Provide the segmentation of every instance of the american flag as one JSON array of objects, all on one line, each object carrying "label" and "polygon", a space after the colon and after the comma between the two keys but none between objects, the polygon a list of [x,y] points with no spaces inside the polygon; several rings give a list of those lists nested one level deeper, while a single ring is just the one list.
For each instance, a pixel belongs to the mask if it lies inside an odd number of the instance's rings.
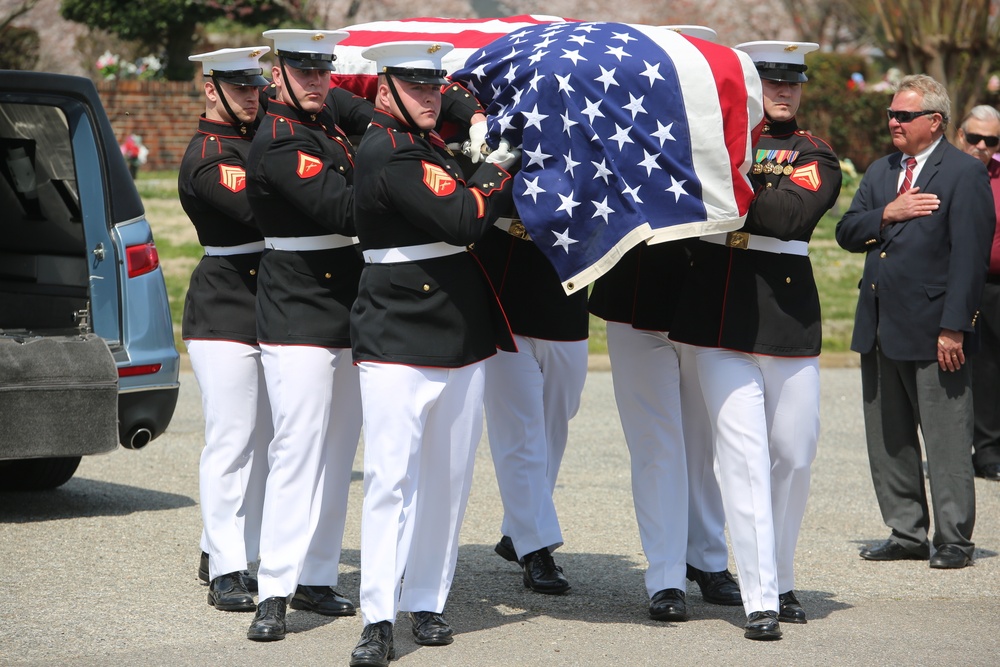
[{"label": "american flag", "polygon": [[611,268],[626,251],[642,241],[651,243],[740,229],[754,193],[746,176],[751,165],[751,134],[762,118],[761,83],[747,54],[665,28],[614,23],[566,21],[557,17],[521,16],[504,19],[408,19],[348,27],[349,37],[338,44],[338,84],[350,88],[351,74],[360,80],[374,74],[373,64],[359,56],[364,47],[386,41],[427,39],[451,42],[457,47],[443,63],[453,78],[472,89],[489,113],[488,143],[495,146],[501,136],[522,149],[522,168],[515,178],[515,205],[531,237],[554,266],[567,293],[581,289]]}]

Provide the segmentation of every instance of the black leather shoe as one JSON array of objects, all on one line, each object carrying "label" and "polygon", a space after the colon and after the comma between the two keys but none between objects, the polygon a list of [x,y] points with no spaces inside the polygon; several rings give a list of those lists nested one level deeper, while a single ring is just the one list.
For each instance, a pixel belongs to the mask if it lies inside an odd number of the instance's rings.
[{"label": "black leather shoe", "polygon": [[[206,584],[210,583],[209,556],[206,552],[201,552],[198,571],[198,578]],[[243,579],[243,583],[247,590],[254,593],[258,591],[258,586],[257,579],[246,570],[244,570],[239,573]]]},{"label": "black leather shoe", "polygon": [[759,611],[748,614],[748,621],[745,627],[745,637],[749,639],[766,641],[769,640],[777,640],[781,638],[782,634],[778,620],[778,613],[775,611]]},{"label": "black leather shoe", "polygon": [[211,581],[208,594],[208,603],[218,609],[225,611],[253,611],[256,607],[253,598],[246,587],[241,573],[234,572],[217,577]]},{"label": "black leather shoe", "polygon": [[284,639],[286,632],[285,618],[286,614],[286,599],[282,597],[270,597],[258,604],[256,613],[247,633],[248,639],[256,641],[274,641]]},{"label": "black leather shoe", "polygon": [[698,583],[705,602],[718,605],[733,606],[743,605],[738,583],[728,569],[717,572],[705,572],[688,564],[686,577],[690,581]]},{"label": "black leather shoe", "polygon": [[453,630],[440,613],[423,611],[409,613],[415,643],[426,646],[435,646],[452,644],[453,638]]},{"label": "black leather shoe", "polygon": [[509,536],[503,535],[494,548],[495,552],[507,561],[517,563],[519,562],[512,540]]},{"label": "black leather shoe", "polygon": [[686,608],[685,593],[679,589],[671,588],[659,591],[652,596],[649,606],[649,615],[652,620],[682,622],[689,620]]},{"label": "black leather shoe", "polygon": [[389,621],[381,621],[376,623],[365,626],[359,641],[351,653],[350,667],[388,667],[390,660],[395,658],[393,638],[393,624]]},{"label": "black leather shoe", "polygon": [[209,561],[209,555],[205,552],[201,552],[198,571],[198,578],[203,582],[207,584],[210,582]]},{"label": "black leather shoe", "polygon": [[795,595],[793,590],[779,594],[779,609],[778,620],[783,623],[803,624],[807,623],[806,615],[801,605]]},{"label": "black leather shoe", "polygon": [[546,594],[563,594],[572,587],[560,569],[555,565],[552,555],[546,547],[525,555],[522,561],[523,573],[523,581],[525,586],[536,592]]},{"label": "black leather shoe", "polygon": [[929,547],[924,545],[916,551],[908,549],[890,539],[878,544],[862,548],[860,552],[860,557],[867,560],[878,561],[917,560],[926,560],[929,555]]},{"label": "black leather shoe", "polygon": [[1000,481],[1000,463],[989,463],[991,464],[986,464],[976,469],[975,474],[978,477],[993,481]]},{"label": "black leather shoe", "polygon": [[937,569],[959,569],[973,564],[972,558],[961,550],[957,545],[946,544],[937,549],[934,555],[930,558],[929,567]]},{"label": "black leather shoe", "polygon": [[329,616],[350,616],[355,615],[356,611],[355,605],[341,595],[330,586],[313,586],[299,585],[289,604],[292,609],[312,611],[319,614]]}]

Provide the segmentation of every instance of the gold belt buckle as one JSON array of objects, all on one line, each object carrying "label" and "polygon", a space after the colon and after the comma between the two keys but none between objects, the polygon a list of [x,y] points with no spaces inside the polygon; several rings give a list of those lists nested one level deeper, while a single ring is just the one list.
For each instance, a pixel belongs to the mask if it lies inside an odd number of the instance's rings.
[{"label": "gold belt buckle", "polygon": [[732,248],[745,250],[748,249],[750,234],[744,232],[736,231],[727,233],[725,246]]},{"label": "gold belt buckle", "polygon": [[509,234],[523,240],[530,240],[530,237],[525,227],[519,219],[512,219],[508,231]]}]

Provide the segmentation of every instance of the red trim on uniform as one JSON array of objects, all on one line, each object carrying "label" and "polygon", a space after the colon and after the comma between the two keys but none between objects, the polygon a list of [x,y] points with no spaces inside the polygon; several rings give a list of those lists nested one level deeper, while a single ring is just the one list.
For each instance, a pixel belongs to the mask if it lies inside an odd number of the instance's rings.
[{"label": "red trim on uniform", "polygon": [[477,205],[477,219],[481,219],[485,216],[486,206],[484,195],[475,188],[470,188]]}]

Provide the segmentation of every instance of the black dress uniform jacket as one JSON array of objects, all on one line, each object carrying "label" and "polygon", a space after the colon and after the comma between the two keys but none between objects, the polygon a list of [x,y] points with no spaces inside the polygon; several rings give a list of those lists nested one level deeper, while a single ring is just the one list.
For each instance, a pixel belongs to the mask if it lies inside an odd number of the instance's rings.
[{"label": "black dress uniform jacket", "polygon": [[494,226],[489,229],[481,240],[474,245],[474,252],[484,266],[497,293],[511,329],[516,334],[538,339],[558,341],[584,341],[589,335],[586,289],[567,295],[555,270],[533,241],[510,234]]},{"label": "black dress uniform jacket", "polygon": [[[253,139],[247,165],[248,197],[258,224],[265,237],[311,237],[337,234],[350,237],[354,235],[353,204],[354,151],[346,136],[337,124],[338,110],[325,107],[321,114],[307,114],[273,99]],[[356,249],[349,245],[341,248],[304,251],[266,250],[260,265],[261,288],[258,297],[258,339],[263,343],[316,345],[327,347],[350,347],[349,320],[350,309],[355,297],[362,263]]]},{"label": "black dress uniform jacket", "polygon": [[[671,338],[685,343],[776,356],[816,356],[820,353],[822,337],[820,303],[809,257],[727,247],[703,241],[692,244],[692,262],[671,331]],[[798,128],[794,119],[786,122],[766,124],[755,151],[756,160],[751,177],[756,194],[741,232],[789,241],[809,241],[815,227],[839,196],[842,177],[838,159],[827,143]]]},{"label": "black dress uniform jacket", "polygon": [[681,292],[680,288],[688,266],[690,253],[687,241],[672,241],[652,245],[640,244],[627,252],[610,270],[595,281],[590,294],[589,309],[592,314],[606,321],[630,324],[636,329],[662,332],[669,331]]},{"label": "black dress uniform jacket", "polygon": [[[363,250],[394,248],[442,242],[462,247],[479,240],[501,212],[511,208],[512,177],[494,164],[483,164],[467,184],[461,178],[458,165],[437,136],[411,131],[392,116],[378,110],[359,147],[355,212],[358,234]],[[437,367],[460,367],[491,357],[499,344],[504,349],[517,350],[491,286],[474,256],[469,251],[430,259],[395,263],[366,263],[351,320],[354,359]]]},{"label": "black dress uniform jacket", "polygon": [[[190,142],[181,163],[178,179],[178,195],[183,208],[196,228],[199,241],[203,246],[227,247],[262,241],[263,237],[256,224],[245,191],[245,166],[250,147],[251,134],[246,127],[208,120],[202,115],[197,132]],[[192,274],[185,302],[181,335],[186,339],[220,339],[255,345],[257,341],[255,310],[259,252],[224,256],[204,256]]]}]

